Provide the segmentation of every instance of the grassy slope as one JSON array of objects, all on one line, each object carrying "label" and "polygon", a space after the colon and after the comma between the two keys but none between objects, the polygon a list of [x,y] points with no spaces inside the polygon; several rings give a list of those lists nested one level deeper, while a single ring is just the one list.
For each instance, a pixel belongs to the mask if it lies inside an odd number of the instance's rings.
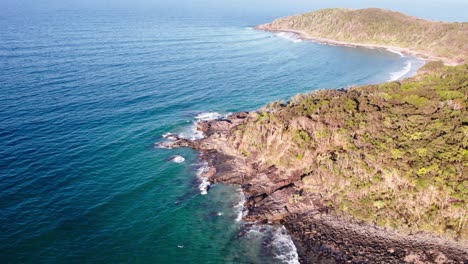
[{"label": "grassy slope", "polygon": [[468,23],[454,23],[427,21],[395,12],[372,8],[359,10],[341,9],[325,9],[305,14],[282,18],[276,20],[270,24],[267,24],[269,29],[284,30],[299,30],[305,32],[310,36],[330,39],[347,42],[384,45],[405,48],[439,57],[448,58],[459,63],[468,62]]},{"label": "grassy slope", "polygon": [[[246,123],[237,127],[230,136],[230,143],[238,148],[239,152],[268,164],[274,164],[285,172],[300,169],[306,175],[303,179],[306,191],[321,193],[327,203],[338,211],[375,224],[405,230],[425,230],[456,238],[468,239],[466,219],[468,192],[468,119],[467,106],[468,84],[468,65],[445,67],[435,62],[422,67],[422,71],[428,71],[408,80],[354,88],[344,91],[331,90],[296,96],[288,103],[275,102],[249,117]],[[300,201],[300,197],[294,197],[294,201]]]}]

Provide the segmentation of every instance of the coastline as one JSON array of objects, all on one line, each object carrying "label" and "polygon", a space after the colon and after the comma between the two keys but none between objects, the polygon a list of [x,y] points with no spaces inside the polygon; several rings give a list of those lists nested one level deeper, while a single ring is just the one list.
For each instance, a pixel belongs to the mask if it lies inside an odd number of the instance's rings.
[{"label": "coastline", "polygon": [[343,263],[347,262],[356,263],[400,263],[404,262],[415,263],[464,263],[468,258],[468,251],[463,241],[453,241],[434,234],[418,231],[406,234],[394,230],[365,223],[335,212],[316,194],[302,194],[300,204],[290,200],[291,195],[298,194],[303,187],[300,172],[294,172],[287,177],[283,177],[283,172],[272,166],[265,167],[254,158],[240,154],[235,148],[228,143],[228,138],[233,128],[250,121],[252,113],[242,112],[233,114],[225,118],[207,121],[198,121],[197,128],[205,137],[195,140],[185,139],[173,135],[169,141],[159,143],[159,147],[189,147],[198,151],[202,160],[208,165],[203,175],[212,184],[218,183],[240,185],[245,197],[244,209],[248,212],[241,218],[246,222],[254,224],[283,225],[295,243],[299,257],[301,263]]},{"label": "coastline", "polygon": [[240,185],[246,198],[244,206],[249,212],[242,218],[246,221],[257,224],[280,224],[285,226],[296,245],[302,263],[329,263],[333,261],[344,262],[351,260],[361,262],[376,262],[395,263],[421,261],[431,261],[437,263],[461,263],[468,258],[468,254],[463,244],[448,240],[438,236],[426,233],[418,233],[402,235],[394,231],[350,219],[341,215],[335,214],[314,195],[305,196],[303,202],[309,207],[304,211],[304,207],[297,207],[288,200],[291,194],[295,193],[300,186],[300,175],[284,179],[276,169],[271,167],[261,167],[256,161],[238,154],[235,150],[226,143],[226,139],[232,128],[248,121],[250,113],[243,112],[234,114],[226,118],[208,121],[200,121],[196,127],[204,134],[204,138],[195,141],[181,138],[175,138],[171,141],[160,144],[173,147],[190,147],[199,151],[201,159],[207,163],[208,168],[203,175],[213,184],[220,183]]},{"label": "coastline", "polygon": [[[256,30],[258,31],[262,31],[274,33],[276,34],[274,35],[289,40],[296,43],[298,42],[307,41],[315,43],[322,45],[326,45],[344,47],[359,48],[376,50],[380,50],[396,54],[403,58],[404,57],[408,59],[405,66],[401,70],[390,73],[390,77],[387,81],[396,81],[411,77],[417,74],[419,68],[423,67],[424,65],[433,60],[430,60],[421,56],[416,56],[419,54],[414,54],[397,49],[399,48],[387,47],[375,47],[354,45],[342,44],[333,44],[329,42],[325,42],[312,40],[301,37],[300,33],[293,31],[282,31]],[[286,34],[288,35],[281,35]],[[416,63],[416,65],[413,64]]]},{"label": "coastline", "polygon": [[[241,218],[249,223],[274,225],[279,224],[285,227],[296,245],[301,263],[367,263],[371,262],[394,263],[465,263],[468,259],[468,251],[463,241],[455,241],[431,233],[418,231],[408,234],[366,223],[335,213],[318,197],[306,195],[300,198],[305,200],[308,207],[304,212],[304,207],[295,207],[289,199],[301,189],[300,180],[303,175],[294,173],[287,179],[279,177],[279,173],[274,167],[262,167],[259,161],[244,155],[239,155],[238,150],[226,143],[233,128],[247,122],[251,113],[243,112],[212,120],[198,120],[197,129],[203,137],[196,140],[188,140],[175,137],[167,144],[173,147],[188,147],[198,150],[202,159],[207,163],[208,169],[201,175],[212,184],[221,183],[239,185],[246,198],[244,206],[249,212]],[[311,37],[303,32],[295,30],[273,30],[256,27],[255,29],[270,32],[282,32],[295,34],[302,40],[317,42],[321,44],[374,49],[384,49],[394,53],[415,57],[425,62],[441,60],[447,65],[458,65],[449,59],[437,57],[403,48],[381,45],[351,43]]]},{"label": "coastline", "polygon": [[363,48],[376,49],[384,49],[390,52],[411,56],[415,57],[427,63],[429,61],[443,61],[444,64],[448,66],[455,66],[460,64],[448,58],[434,56],[430,54],[423,53],[406,48],[397,47],[384,45],[373,44],[357,43],[347,42],[330,39],[311,36],[304,31],[289,29],[277,29],[269,28],[267,24],[254,27],[253,29],[268,32],[277,32],[291,33],[297,35],[299,39],[306,41],[310,41],[322,44],[328,45],[332,45],[357,48],[359,47]]}]

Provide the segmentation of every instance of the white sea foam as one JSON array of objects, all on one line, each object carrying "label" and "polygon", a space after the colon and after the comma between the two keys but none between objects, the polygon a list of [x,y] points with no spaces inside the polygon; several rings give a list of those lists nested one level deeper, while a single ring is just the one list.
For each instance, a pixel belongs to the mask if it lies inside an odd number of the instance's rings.
[{"label": "white sea foam", "polygon": [[162,137],[169,140],[177,140],[177,135],[169,132],[164,134],[163,133]]},{"label": "white sea foam", "polygon": [[266,245],[268,251],[270,251],[274,258],[278,260],[279,262],[289,264],[299,264],[299,258],[296,247],[293,242],[291,237],[284,226],[258,225],[254,225],[247,230],[247,235],[249,239],[255,240],[259,239],[263,241],[262,244]]},{"label": "white sea foam", "polygon": [[166,144],[168,142],[156,142],[155,144],[154,142],[154,146],[155,148],[166,149],[171,149],[173,148]]},{"label": "white sea foam", "polygon": [[240,188],[237,190],[239,202],[235,205],[234,204],[234,208],[235,212],[237,212],[236,222],[240,222],[244,216],[248,213],[248,211],[245,207],[244,209],[245,200],[246,202],[245,196],[241,188]]},{"label": "white sea foam", "polygon": [[393,53],[400,55],[401,57],[405,57],[405,55],[399,51],[397,50],[391,49],[389,49],[387,50]]},{"label": "white sea foam", "polygon": [[194,122],[192,122],[190,126],[186,127],[183,131],[178,134],[179,137],[192,140],[196,140],[201,139],[203,138],[203,134],[202,132],[197,130],[197,125],[195,120]]},{"label": "white sea foam", "polygon": [[162,137],[167,140],[166,141],[160,142],[155,142],[154,145],[155,148],[170,149],[172,149],[172,147],[169,142],[170,141],[172,141],[177,140],[178,136],[172,133],[169,132],[164,134],[163,133]]},{"label": "white sea foam", "polygon": [[281,32],[274,34],[274,35],[281,38],[286,39],[295,43],[297,43],[302,42],[302,38],[301,40],[298,35],[294,33],[286,32]]},{"label": "white sea foam", "polygon": [[405,76],[410,72],[412,67],[412,63],[411,61],[407,61],[405,67],[399,71],[398,71],[391,73],[390,72],[390,77],[389,81],[394,81],[402,79]]},{"label": "white sea foam", "polygon": [[259,225],[251,225],[253,226],[249,227],[246,233],[249,235],[263,235],[262,229],[265,227],[269,227],[271,226]]},{"label": "white sea foam", "polygon": [[176,163],[181,163],[185,162],[185,158],[179,155],[176,155],[172,157],[171,160],[172,161]]},{"label": "white sea foam", "polygon": [[221,114],[217,112],[202,112],[195,116],[195,121],[191,123],[191,125],[185,129],[185,130],[178,134],[179,137],[192,140],[198,140],[203,138],[204,136],[202,132],[197,130],[197,122],[204,121],[209,121],[227,117],[230,113],[225,115]]},{"label": "white sea foam", "polygon": [[284,226],[280,226],[282,227],[276,229],[273,234],[272,246],[275,254],[275,258],[285,263],[292,264],[299,264],[299,258],[296,247],[293,242],[291,237],[288,233]]},{"label": "white sea foam", "polygon": [[199,187],[201,195],[206,195],[208,193],[208,189],[211,184],[208,180],[207,178],[202,178]]},{"label": "white sea foam", "polygon": [[[217,119],[226,118],[230,113],[223,115],[217,112],[203,112],[195,116],[195,120],[181,132],[177,134],[170,133],[166,133],[161,136],[169,141],[173,141],[179,138],[194,140],[202,139],[204,136],[202,132],[197,129],[197,122],[204,121],[216,120]],[[197,169],[197,176],[200,182],[199,187],[200,191],[202,195],[206,195],[211,184],[208,178],[202,176],[208,169],[206,162]],[[167,141],[165,142],[156,142],[154,147],[171,149],[170,145]],[[170,160],[177,163],[181,163],[185,162],[185,158],[181,156],[173,156]]]},{"label": "white sea foam", "polygon": [[204,177],[203,175],[207,170],[208,168],[206,163],[202,163],[204,164],[198,169],[197,170],[197,176],[200,182],[199,187],[200,192],[202,195],[206,195],[211,184],[208,178]]},{"label": "white sea foam", "polygon": [[225,117],[225,115],[223,115],[217,112],[204,112],[199,114],[194,118],[197,119],[199,121],[207,121],[219,119]]}]

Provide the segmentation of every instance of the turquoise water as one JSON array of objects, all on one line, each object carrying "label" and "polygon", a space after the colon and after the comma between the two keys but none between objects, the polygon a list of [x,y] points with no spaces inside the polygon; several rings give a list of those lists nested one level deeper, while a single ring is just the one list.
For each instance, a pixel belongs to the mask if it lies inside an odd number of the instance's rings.
[{"label": "turquoise water", "polygon": [[[253,110],[272,100],[286,99],[296,94],[320,88],[338,88],[354,85],[380,82],[412,73],[421,62],[386,51],[329,46],[296,41],[290,36],[281,36],[252,30],[250,26],[268,21],[271,17],[214,18],[206,19],[144,13],[55,12],[21,16],[1,16],[0,37],[0,260],[5,263],[283,263],[287,257],[293,264],[295,256],[280,227],[249,228],[243,236],[243,224],[238,221],[240,196],[236,186],[215,185],[206,196],[200,194],[196,172],[200,165],[197,154],[187,149],[167,150],[155,149],[154,144],[166,132],[189,133],[197,114],[209,112],[226,113],[243,110]],[[182,155],[187,160],[180,164],[168,161],[172,155]]]}]

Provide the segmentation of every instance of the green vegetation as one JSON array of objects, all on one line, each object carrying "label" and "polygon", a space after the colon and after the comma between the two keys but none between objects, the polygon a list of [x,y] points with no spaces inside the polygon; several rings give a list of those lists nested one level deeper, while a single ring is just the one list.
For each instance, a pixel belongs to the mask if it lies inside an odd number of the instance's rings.
[{"label": "green vegetation", "polygon": [[342,9],[326,9],[304,14],[277,19],[273,23],[258,27],[273,30],[299,30],[311,37],[323,38],[346,42],[365,44],[383,45],[410,49],[416,51],[438,57],[446,58],[455,63],[466,63],[468,58],[468,23],[454,23],[427,21],[395,12],[373,8],[360,10]]},{"label": "green vegetation", "polygon": [[[330,90],[295,96],[288,104],[276,104],[259,113],[251,114],[243,125],[238,127],[230,136],[229,142],[247,157],[249,153],[255,153],[255,158],[269,165],[274,165],[284,172],[303,171],[304,191],[309,192],[319,192],[337,211],[374,224],[405,230],[425,230],[456,238],[468,238],[466,219],[468,192],[468,119],[467,106],[468,84],[468,65],[445,67],[438,63],[428,63],[416,77],[402,81],[354,88],[344,91]],[[293,202],[300,202],[300,197],[292,197]]]}]

